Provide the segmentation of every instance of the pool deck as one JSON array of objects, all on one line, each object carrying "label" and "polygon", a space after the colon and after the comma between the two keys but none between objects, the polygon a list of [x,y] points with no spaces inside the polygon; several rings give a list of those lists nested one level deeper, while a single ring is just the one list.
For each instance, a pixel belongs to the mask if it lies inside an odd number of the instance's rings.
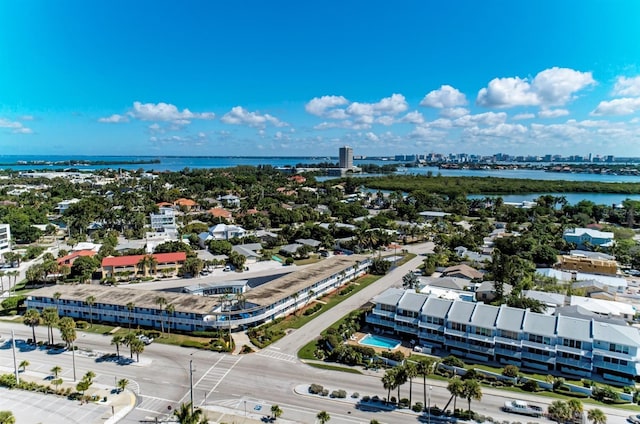
[{"label": "pool deck", "polygon": [[[352,345],[357,345],[369,347],[373,348],[377,353],[381,353],[390,349],[382,348],[365,345],[361,345],[359,342],[367,335],[367,333],[355,332],[351,339],[346,342],[347,344]],[[411,348],[407,347],[402,344],[395,349],[391,349],[389,350],[393,351],[401,351],[407,358],[413,353]],[[402,341],[396,339],[392,336],[379,336],[384,337],[390,339],[397,340],[399,344]]]}]

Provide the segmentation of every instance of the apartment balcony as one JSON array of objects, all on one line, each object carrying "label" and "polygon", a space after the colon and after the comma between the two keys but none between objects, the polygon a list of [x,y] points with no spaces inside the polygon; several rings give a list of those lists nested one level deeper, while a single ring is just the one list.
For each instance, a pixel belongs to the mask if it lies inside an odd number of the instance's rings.
[{"label": "apartment balcony", "polygon": [[521,359],[522,355],[522,352],[518,351],[514,351],[506,349],[500,348],[498,344],[494,349],[496,355],[501,355],[510,357],[514,359]]},{"label": "apartment balcony", "polygon": [[466,331],[462,331],[450,329],[451,328],[445,328],[445,334],[451,336],[465,337],[465,339],[468,335]]},{"label": "apartment balcony", "polygon": [[371,314],[366,316],[365,321],[368,323],[375,325],[383,326],[389,328],[394,328],[394,322],[392,321],[382,319],[374,314]]},{"label": "apartment balcony", "polygon": [[494,337],[492,336],[478,335],[480,334],[469,333],[467,338],[471,339],[487,343],[494,344]]},{"label": "apartment balcony", "polygon": [[429,341],[436,342],[441,344],[445,342],[446,340],[444,336],[445,335],[438,335],[421,331],[418,334],[419,338],[422,339]]},{"label": "apartment balcony", "polygon": [[499,336],[495,336],[494,340],[496,343],[500,343],[505,345],[520,346],[521,346],[521,340],[517,339],[512,339]]},{"label": "apartment balcony", "polygon": [[380,310],[381,309],[373,309],[372,312],[372,314],[380,316],[388,317],[393,319],[396,315],[396,312]]},{"label": "apartment balcony", "polygon": [[593,352],[594,359],[597,356],[603,357],[607,357],[620,359],[628,361],[633,361],[639,359],[636,357],[631,355],[618,352],[614,352],[607,350],[595,348],[594,347]]},{"label": "apartment balcony", "polygon": [[594,359],[592,365],[593,363],[593,368],[601,368],[602,372],[611,371],[615,371],[623,373],[630,374],[634,375],[636,368],[636,362],[628,362],[628,365],[615,364],[608,362],[606,362],[601,359]]},{"label": "apartment balcony", "polygon": [[556,351],[559,352],[564,352],[573,354],[581,356],[584,358],[591,358],[592,356],[592,351],[590,350],[585,350],[561,345],[557,344],[559,345],[556,345]]},{"label": "apartment balcony", "polygon": [[556,350],[556,346],[554,345],[548,345],[527,340],[522,340],[520,344],[524,347],[528,347],[542,350],[550,352],[555,352]]},{"label": "apartment balcony", "polygon": [[446,346],[450,348],[461,348],[467,350],[471,349],[473,350],[475,348],[465,341],[464,342],[453,340],[447,338],[445,342]]},{"label": "apartment balcony", "polygon": [[415,317],[409,317],[400,315],[396,315],[394,319],[398,322],[409,323],[414,325],[417,327],[419,323],[419,319]]},{"label": "apartment balcony", "polygon": [[556,364],[568,366],[584,370],[592,370],[592,365],[591,361],[580,360],[576,360],[568,358],[564,358],[560,356],[556,356]]},{"label": "apartment balcony", "polygon": [[523,351],[521,353],[521,357],[523,361],[526,359],[546,364],[555,364],[556,360],[555,356],[549,356],[536,354],[531,352]]},{"label": "apartment balcony", "polygon": [[420,327],[423,328],[435,330],[440,331],[444,331],[444,327],[445,328],[443,324],[437,324],[420,321],[419,324]]}]

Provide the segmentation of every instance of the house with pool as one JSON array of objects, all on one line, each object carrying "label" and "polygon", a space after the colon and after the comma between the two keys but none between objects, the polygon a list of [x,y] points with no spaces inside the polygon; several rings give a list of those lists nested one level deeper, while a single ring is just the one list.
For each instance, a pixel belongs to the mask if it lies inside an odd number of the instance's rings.
[{"label": "house with pool", "polygon": [[409,339],[443,356],[451,354],[474,361],[492,363],[509,364],[543,373],[559,373],[571,376],[598,379],[624,385],[633,385],[640,374],[640,329],[602,316],[579,317],[564,315],[547,315],[501,305],[496,306],[459,300],[450,300],[398,288],[390,288],[372,299],[374,306],[366,317],[366,322],[387,338]]},{"label": "house with pool", "polygon": [[[149,290],[139,290],[124,286],[80,285],[56,285],[32,291],[27,297],[26,306],[41,311],[48,307],[58,308],[59,315],[89,321],[110,323],[122,326],[138,326],[159,329],[163,327],[184,331],[201,331],[221,328],[232,329],[252,327],[292,313],[296,310],[304,307],[321,295],[335,290],[352,280],[366,273],[371,263],[371,258],[361,255],[339,255],[327,259],[275,279],[252,289],[247,290],[243,281],[226,282],[229,290],[221,290],[222,284],[215,287],[215,296],[209,296],[190,285],[191,294]],[[163,297],[166,302],[164,306],[155,303],[158,297]],[[90,296],[94,299],[91,305],[86,301]],[[167,312],[166,305],[171,305],[171,313]]]}]

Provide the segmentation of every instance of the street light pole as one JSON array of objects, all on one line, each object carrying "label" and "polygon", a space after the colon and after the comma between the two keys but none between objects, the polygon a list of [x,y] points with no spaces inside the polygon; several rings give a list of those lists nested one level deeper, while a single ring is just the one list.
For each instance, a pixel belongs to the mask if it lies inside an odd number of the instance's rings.
[{"label": "street light pole", "polygon": [[191,412],[192,416],[194,412],[194,408],[193,401],[194,403],[193,396],[193,370],[192,365],[193,359],[191,359],[189,363],[190,383],[190,396]]},{"label": "street light pole", "polygon": [[432,386],[429,386],[428,403],[428,424],[432,423],[431,422],[430,418],[431,416],[431,409],[430,405],[431,397]]}]

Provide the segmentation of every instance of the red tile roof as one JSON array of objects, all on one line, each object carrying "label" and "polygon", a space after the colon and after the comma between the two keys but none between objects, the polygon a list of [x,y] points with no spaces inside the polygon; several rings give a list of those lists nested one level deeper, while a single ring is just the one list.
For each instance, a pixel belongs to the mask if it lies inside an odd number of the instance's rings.
[{"label": "red tile roof", "polygon": [[194,200],[183,198],[179,198],[181,199],[177,199],[174,203],[174,205],[192,207],[197,205],[197,204]]},{"label": "red tile roof", "polygon": [[212,208],[208,211],[212,216],[216,217],[231,218],[233,214],[229,211],[223,208]]},{"label": "red tile roof", "polygon": [[[111,266],[115,267],[124,266],[133,266],[138,264],[146,255],[131,255],[129,256],[105,257],[102,261],[102,267],[107,267]],[[176,252],[170,253],[151,254],[156,260],[158,264],[185,261],[186,259],[186,252]]]},{"label": "red tile roof", "polygon": [[59,265],[72,263],[76,258],[84,256],[94,256],[98,253],[92,250],[81,250],[79,251],[73,252],[63,257],[57,259],[57,262]]}]

